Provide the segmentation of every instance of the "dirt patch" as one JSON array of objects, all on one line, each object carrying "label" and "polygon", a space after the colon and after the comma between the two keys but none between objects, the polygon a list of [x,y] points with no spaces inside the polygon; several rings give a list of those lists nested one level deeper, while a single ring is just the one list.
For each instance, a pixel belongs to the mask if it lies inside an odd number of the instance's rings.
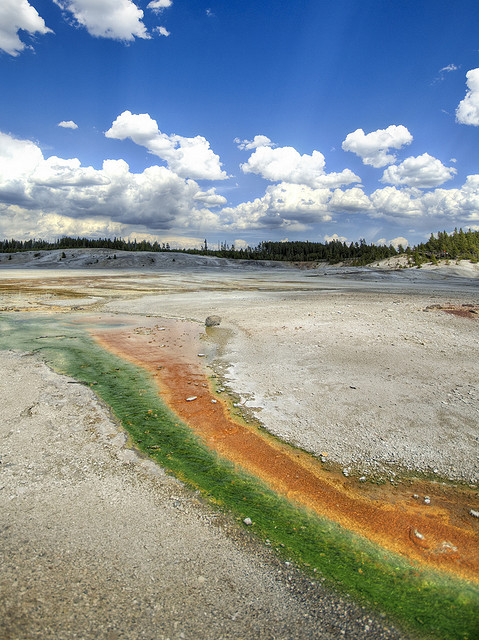
[{"label": "dirt patch", "polygon": [[425,311],[441,311],[460,317],[468,318],[477,320],[479,317],[479,305],[466,303],[460,305],[458,304],[441,305],[439,304],[435,305],[431,305],[425,308]]}]

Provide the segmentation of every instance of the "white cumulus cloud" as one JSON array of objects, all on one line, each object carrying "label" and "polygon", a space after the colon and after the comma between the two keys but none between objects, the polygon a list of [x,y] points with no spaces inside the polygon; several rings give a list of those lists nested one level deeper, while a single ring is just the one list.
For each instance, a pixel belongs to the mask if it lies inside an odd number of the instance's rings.
[{"label": "white cumulus cloud", "polygon": [[0,202],[20,205],[28,203],[30,200],[26,191],[26,184],[38,165],[43,161],[43,156],[39,147],[32,142],[27,140],[20,140],[12,137],[7,134],[0,133]]},{"label": "white cumulus cloud", "polygon": [[292,147],[284,147],[272,148],[268,146],[259,146],[250,157],[247,162],[242,164],[241,168],[244,173],[252,173],[257,174],[268,180],[277,182],[281,181],[301,185],[305,185],[313,188],[332,187],[355,182],[360,182],[360,178],[347,168],[339,173],[325,174],[325,158],[321,152],[314,150],[311,155],[301,154]]},{"label": "white cumulus cloud", "polygon": [[65,216],[72,219],[81,218],[110,220],[116,223],[148,225],[152,229],[200,229],[205,225],[210,228],[218,226],[218,215],[208,208],[223,206],[227,201],[212,188],[203,192],[194,180],[182,178],[166,167],[152,166],[139,173],[132,173],[124,160],[105,160],[101,169],[82,166],[78,158],[65,159],[54,156],[45,159],[38,145],[30,141],[17,139],[7,134],[0,133],[0,206],[38,212],[42,215]]},{"label": "white cumulus cloud", "polygon": [[5,206],[0,205],[0,237],[12,237],[26,239],[42,238],[53,240],[63,236],[100,238],[109,237],[125,237],[129,226],[100,217],[78,219],[63,215],[29,210],[15,205]]},{"label": "white cumulus cloud", "polygon": [[464,99],[459,104],[456,111],[456,118],[457,122],[468,125],[479,126],[479,67],[468,71],[466,75],[466,82],[468,90]]},{"label": "white cumulus cloud", "polygon": [[397,249],[400,245],[404,248],[406,248],[409,244],[408,240],[404,237],[400,236],[394,238],[389,241],[388,246],[392,246],[391,245]]},{"label": "white cumulus cloud", "polygon": [[385,129],[380,129],[367,134],[360,128],[353,132],[348,134],[342,144],[342,149],[346,151],[350,151],[356,154],[362,159],[363,163],[378,168],[394,163],[397,160],[395,155],[387,152],[391,149],[399,149],[403,146],[412,143],[413,137],[404,125],[391,125]]},{"label": "white cumulus cloud", "polygon": [[61,9],[72,14],[77,24],[86,28],[90,35],[124,41],[132,41],[135,37],[144,39],[150,37],[142,20],[144,13],[132,0],[53,0]]},{"label": "white cumulus cloud", "polygon": [[298,185],[287,183],[282,183],[268,186],[264,196],[251,201],[241,203],[235,207],[225,207],[219,212],[223,223],[226,227],[238,230],[265,229],[283,229],[291,231],[306,231],[311,224],[319,222],[330,222],[332,218],[328,210],[327,204],[331,194],[330,189],[313,189],[304,185]]},{"label": "white cumulus cloud", "polygon": [[1,0],[0,5],[0,49],[12,56],[18,56],[27,46],[20,38],[18,34],[19,30],[26,32],[31,35],[38,33],[42,35],[49,33],[53,33],[46,25],[44,21],[33,6],[26,0]]},{"label": "white cumulus cloud", "polygon": [[173,5],[172,0],[152,0],[147,6],[147,8],[152,10],[157,13],[163,11],[163,10]]},{"label": "white cumulus cloud", "polygon": [[56,156],[52,156],[39,163],[35,169],[29,177],[32,185],[51,187],[57,189],[65,187],[88,187],[96,185],[106,185],[110,183],[109,178],[103,175],[102,172],[96,170],[92,167],[82,167],[80,160],[75,158],[71,159],[63,159]]},{"label": "white cumulus cloud", "polygon": [[412,157],[407,158],[399,165],[392,165],[385,170],[381,181],[398,186],[403,185],[411,187],[424,188],[430,188],[437,187],[453,177],[457,172],[456,168],[444,166],[440,160],[431,156],[427,152],[417,157]]},{"label": "white cumulus cloud", "polygon": [[340,172],[334,172],[326,173],[322,176],[318,176],[314,181],[314,186],[318,188],[322,187],[335,188],[349,184],[361,182],[361,178],[349,169],[345,169]]},{"label": "white cumulus cloud", "polygon": [[74,129],[78,129],[78,125],[73,121],[69,120],[71,121],[63,121],[59,122],[57,126],[63,128]]},{"label": "white cumulus cloud", "polygon": [[479,220],[479,175],[469,175],[466,180],[465,184],[459,189],[437,189],[423,195],[422,202],[425,215],[439,218],[445,217],[452,221],[461,220],[465,223]]},{"label": "white cumulus cloud", "polygon": [[229,176],[221,168],[221,163],[218,155],[214,154],[208,141],[203,136],[196,136],[192,138],[185,137],[174,134],[169,135],[161,132],[158,128],[157,122],[147,114],[133,114],[128,110],[119,115],[105,135],[106,137],[122,140],[129,138],[138,145],[146,147],[150,153],[157,156],[168,163],[168,168],[179,176],[197,179],[220,180],[225,179]]},{"label": "white cumulus cloud", "polygon": [[234,141],[240,150],[252,150],[262,146],[271,147],[276,146],[268,137],[260,134],[255,136],[252,140],[242,140],[236,137]]},{"label": "white cumulus cloud", "polygon": [[165,27],[161,26],[154,28],[154,31],[158,33],[159,35],[168,37],[170,34],[170,33]]},{"label": "white cumulus cloud", "polygon": [[384,217],[390,219],[404,219],[413,218],[424,225],[429,232],[432,225],[443,228],[443,225],[468,226],[470,222],[479,222],[479,175],[469,175],[462,187],[449,189],[438,188],[425,193],[417,190],[406,190],[388,186],[377,190],[371,194],[370,199],[373,207],[369,215],[373,217]]},{"label": "white cumulus cloud", "polygon": [[215,188],[210,189],[205,191],[198,192],[193,198],[195,202],[199,202],[208,207],[216,207],[225,205],[227,203],[227,199],[219,194],[217,194]]},{"label": "white cumulus cloud", "polygon": [[276,185],[269,186],[266,191],[266,197],[270,211],[274,211],[280,214],[283,219],[305,223],[309,223],[321,221],[331,221],[331,216],[327,206],[330,196],[330,190],[326,188],[312,188],[306,185],[300,184],[294,184],[282,182]]},{"label": "white cumulus cloud", "polygon": [[387,187],[374,191],[370,196],[370,200],[373,206],[371,217],[389,217],[394,218],[398,217],[402,218],[417,217],[421,216],[423,212],[422,207],[421,200],[415,197],[410,193],[395,187]]},{"label": "white cumulus cloud", "polygon": [[337,236],[339,235],[335,233],[331,235],[324,234],[323,238],[325,242],[329,242],[338,241],[342,243],[349,241],[346,237],[342,236]]},{"label": "white cumulus cloud", "polygon": [[354,187],[346,190],[336,189],[329,201],[328,206],[331,210],[339,213],[343,212],[350,213],[356,213],[367,212],[371,210],[371,204],[368,197],[360,187]]}]

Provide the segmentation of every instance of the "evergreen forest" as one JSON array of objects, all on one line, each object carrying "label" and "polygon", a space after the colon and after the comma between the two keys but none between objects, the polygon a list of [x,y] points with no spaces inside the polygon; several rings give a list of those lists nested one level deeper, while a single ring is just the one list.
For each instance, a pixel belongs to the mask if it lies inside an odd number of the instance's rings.
[{"label": "evergreen forest", "polygon": [[[209,247],[206,239],[200,249],[173,249],[179,252],[220,257],[232,259],[285,261],[292,262],[318,262],[322,261],[332,264],[345,263],[355,267],[365,265],[406,253],[409,258],[409,265],[420,267],[422,263],[431,262],[436,263],[440,260],[456,260],[465,259],[475,263],[479,261],[479,231],[456,229],[451,234],[444,231],[432,234],[427,242],[405,248],[401,246],[367,244],[365,240],[348,243],[335,240],[325,243],[306,241],[264,241],[253,247],[239,248],[222,242],[217,248]],[[84,238],[61,237],[52,243],[41,239],[19,240],[11,239],[0,240],[0,253],[12,253],[30,251],[59,250],[84,248],[97,249],[101,248],[119,251],[139,251],[158,252],[171,251],[169,243],[124,240],[120,238]]]}]

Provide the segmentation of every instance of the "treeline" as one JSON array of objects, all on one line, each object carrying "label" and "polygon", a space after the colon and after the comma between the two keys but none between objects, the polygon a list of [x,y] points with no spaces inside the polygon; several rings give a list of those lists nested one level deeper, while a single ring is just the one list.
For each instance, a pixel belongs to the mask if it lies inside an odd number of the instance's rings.
[{"label": "treeline", "polygon": [[[233,245],[221,244],[218,249],[210,249],[205,239],[203,246],[199,249],[174,249],[181,252],[200,255],[206,255],[234,259],[287,261],[296,262],[326,261],[333,264],[344,261],[348,261],[357,264],[367,264],[371,262],[397,255],[398,251],[393,247],[369,245],[363,240],[359,242],[349,244],[336,240],[325,243],[295,241],[291,242],[262,242],[255,247],[237,248]],[[171,250],[169,243],[127,241],[117,238],[112,239],[104,238],[96,239],[63,237],[53,242],[37,239],[24,241],[14,240],[0,240],[0,253],[12,253],[28,251],[59,250],[86,248],[97,249],[101,248],[119,251],[140,251],[159,252]],[[400,247],[399,252],[405,251]]]},{"label": "treeline", "polygon": [[[407,248],[382,245],[368,244],[362,239],[358,242],[347,243],[336,240],[324,243],[304,241],[280,242],[265,241],[260,243],[255,247],[237,248],[222,242],[217,249],[209,248],[206,239],[200,249],[174,249],[184,253],[204,255],[234,259],[287,261],[292,262],[306,262],[325,261],[331,264],[343,262],[353,265],[365,265],[405,253],[410,257],[409,262],[418,266],[427,261],[435,262],[441,259],[468,259],[474,262],[479,261],[479,231],[456,229],[451,235],[444,231],[430,237],[428,241],[411,248]],[[169,243],[128,241],[117,238],[98,238],[100,239],[63,237],[53,242],[37,239],[24,241],[14,240],[0,240],[0,253],[12,253],[28,251],[60,250],[86,248],[95,249],[108,249],[118,251],[138,251],[161,252],[171,250]]]},{"label": "treeline", "polygon": [[465,259],[475,263],[479,262],[479,231],[474,231],[470,229],[466,231],[456,228],[452,234],[449,234],[444,231],[436,234],[432,234],[427,242],[419,244],[411,251],[413,260],[418,266],[422,263],[429,261],[434,263],[441,259],[450,260]]},{"label": "treeline", "polygon": [[[354,264],[361,265],[391,257],[399,253],[393,246],[383,246],[369,245],[363,240],[353,243],[348,243],[334,240],[326,243],[303,241],[279,242],[261,242],[258,246],[236,249],[233,244],[230,248],[226,245],[215,251],[207,250],[207,254],[234,259],[245,259],[300,262],[326,261],[332,264],[346,261]],[[205,253],[205,249],[195,251],[199,253]],[[399,252],[404,251],[401,247]]]},{"label": "treeline", "polygon": [[84,237],[81,238],[63,237],[54,242],[50,242],[39,239],[33,239],[25,241],[11,240],[0,240],[0,252],[7,253],[30,251],[88,248],[96,249],[103,248],[115,250],[134,251],[169,251],[170,247],[169,243],[152,243],[145,241],[126,241],[119,238],[110,239],[106,238],[93,239]]}]

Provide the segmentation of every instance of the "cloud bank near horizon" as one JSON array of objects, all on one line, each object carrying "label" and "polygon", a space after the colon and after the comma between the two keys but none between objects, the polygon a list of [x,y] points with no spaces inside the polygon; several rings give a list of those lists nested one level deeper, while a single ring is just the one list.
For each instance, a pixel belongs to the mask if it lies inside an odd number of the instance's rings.
[{"label": "cloud bank near horizon", "polygon": [[[343,218],[363,214],[372,221],[382,219],[420,224],[433,230],[442,226],[473,225],[479,223],[479,175],[469,175],[462,186],[455,188],[441,188],[457,171],[428,154],[407,157],[401,163],[388,165],[379,181],[388,184],[366,194],[360,178],[348,169],[335,173],[325,173],[325,156],[315,149],[311,154],[300,154],[294,147],[277,147],[265,136],[258,135],[251,141],[237,141],[241,148],[253,152],[241,168],[244,173],[254,173],[270,183],[262,196],[232,206],[216,187],[201,188],[196,179],[224,182],[228,177],[206,139],[201,136],[190,138],[160,132],[155,120],[148,114],[135,114],[125,111],[113,121],[105,136],[119,141],[130,139],[165,162],[167,166],[153,164],[139,173],[133,173],[125,159],[105,159],[100,169],[82,165],[78,158],[46,157],[36,142],[18,139],[7,133],[0,133],[0,234],[11,235],[15,225],[24,237],[50,237],[54,227],[57,233],[97,234],[168,234],[178,236],[187,231],[191,237],[213,232],[239,233],[270,230],[305,233],[318,223],[332,227]],[[373,145],[369,139],[366,158],[370,158]],[[387,147],[379,140],[375,148],[381,152]],[[75,123],[66,120],[69,129]]]}]

